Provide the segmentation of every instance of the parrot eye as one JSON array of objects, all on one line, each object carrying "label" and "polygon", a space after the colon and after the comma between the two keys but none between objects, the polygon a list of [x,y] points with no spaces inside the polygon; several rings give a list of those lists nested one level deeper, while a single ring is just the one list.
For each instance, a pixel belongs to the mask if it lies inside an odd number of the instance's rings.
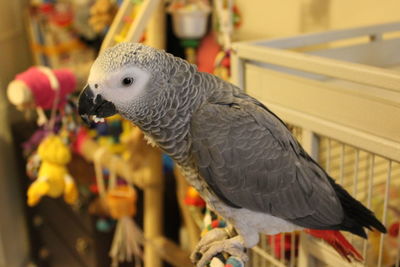
[{"label": "parrot eye", "polygon": [[133,84],[134,80],[134,78],[130,77],[126,77],[124,78],[123,78],[121,82],[123,86],[127,87]]}]

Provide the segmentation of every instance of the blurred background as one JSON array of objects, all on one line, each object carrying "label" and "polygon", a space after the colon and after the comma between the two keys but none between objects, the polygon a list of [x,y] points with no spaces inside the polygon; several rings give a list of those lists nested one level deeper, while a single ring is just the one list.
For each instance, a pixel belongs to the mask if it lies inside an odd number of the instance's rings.
[{"label": "blurred background", "polygon": [[[76,114],[76,97],[85,83],[91,64],[101,50],[123,41],[140,41],[187,59],[198,66],[201,71],[207,71],[227,80],[231,78],[231,46],[233,42],[293,36],[305,33],[342,29],[400,21],[400,2],[396,0],[354,0],[350,1],[316,0],[219,0],[208,1],[100,0],[1,0],[0,6],[0,266],[140,266],[187,266],[189,252],[197,241],[201,230],[215,222],[223,224],[223,220],[205,211],[204,203],[195,191],[187,185],[169,158],[147,144],[139,131],[121,118],[114,117],[88,127],[83,125]],[[205,213],[210,218],[202,220]]]}]

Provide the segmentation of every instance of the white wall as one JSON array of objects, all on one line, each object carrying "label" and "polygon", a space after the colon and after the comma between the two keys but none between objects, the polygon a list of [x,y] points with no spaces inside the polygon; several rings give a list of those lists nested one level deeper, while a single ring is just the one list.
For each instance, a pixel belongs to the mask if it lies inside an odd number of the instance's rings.
[{"label": "white wall", "polygon": [[[1,80],[6,86],[10,80],[13,79],[15,74],[24,70],[31,63],[31,59],[24,25],[26,17],[24,14],[25,11],[23,7],[25,6],[23,0],[17,0],[9,1],[1,0],[0,3],[0,76]],[[4,92],[4,88],[2,88],[2,92]]]},{"label": "white wall", "polygon": [[242,26],[238,29],[235,40],[243,40],[258,39],[292,35],[305,32],[318,31],[330,29],[346,28],[372,24],[396,21],[400,21],[400,0],[235,0],[242,14]]},{"label": "white wall", "polygon": [[331,5],[331,23],[333,28],[345,28],[349,26],[359,26],[385,22],[400,21],[400,1],[396,0],[352,0],[348,1],[340,0],[335,2],[335,4]]},{"label": "white wall", "polygon": [[21,192],[18,191],[18,180],[12,143],[12,138],[9,126],[10,112],[10,107],[6,100],[5,93],[6,87],[10,80],[14,78],[15,74],[22,71],[30,65],[31,60],[24,30],[22,6],[24,4],[22,0],[1,0],[0,3],[0,267],[13,267],[26,266],[29,259],[29,248],[25,217],[23,211],[23,206]]},{"label": "white wall", "polygon": [[300,24],[298,23],[300,20],[301,0],[235,0],[242,17],[242,24],[238,29],[235,37],[239,40],[244,40],[257,39],[281,35],[289,35],[300,31]]}]

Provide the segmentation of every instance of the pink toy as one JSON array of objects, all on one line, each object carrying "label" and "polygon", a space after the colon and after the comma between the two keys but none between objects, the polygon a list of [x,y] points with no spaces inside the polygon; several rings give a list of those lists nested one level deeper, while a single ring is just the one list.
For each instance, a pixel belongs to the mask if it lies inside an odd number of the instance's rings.
[{"label": "pink toy", "polygon": [[27,70],[17,75],[15,79],[8,85],[8,97],[11,103],[15,104],[17,106],[25,106],[29,103],[33,104],[37,107],[47,110],[52,108],[57,95],[58,94],[57,102],[58,102],[57,108],[62,108],[66,102],[66,97],[69,93],[73,92],[76,86],[76,79],[74,75],[71,71],[65,69],[53,70],[43,67],[32,67]]}]

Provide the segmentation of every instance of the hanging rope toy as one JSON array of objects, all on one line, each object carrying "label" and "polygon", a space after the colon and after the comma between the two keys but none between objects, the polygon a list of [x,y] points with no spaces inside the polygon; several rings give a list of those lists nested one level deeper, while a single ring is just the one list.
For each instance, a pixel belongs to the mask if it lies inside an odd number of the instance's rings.
[{"label": "hanging rope toy", "polygon": [[[113,240],[109,254],[112,259],[112,267],[118,266],[119,262],[132,261],[133,258],[136,267],[141,266],[142,251],[139,244],[144,244],[144,235],[141,229],[136,224],[132,218],[136,213],[136,208],[137,194],[133,187],[127,184],[121,185],[117,185],[117,178],[114,167],[109,169],[109,173],[108,190],[106,187],[104,181],[103,173],[101,165],[101,159],[106,150],[104,147],[95,152],[94,160],[97,185],[100,197],[105,203],[111,217],[117,220],[117,224]],[[112,158],[111,166],[115,167],[115,158]]]},{"label": "hanging rope toy", "polygon": [[[45,126],[34,135],[38,145],[38,151],[32,154],[28,161],[27,171],[31,178],[37,178],[29,187],[27,193],[28,198],[27,202],[29,206],[33,206],[37,204],[43,196],[48,196],[56,198],[64,194],[64,199],[67,203],[72,204],[78,199],[78,191],[75,184],[66,167],[71,158],[71,154],[69,148],[64,141],[65,135],[61,130],[56,136],[55,123],[57,115],[57,111],[63,109],[67,101],[66,96],[75,89],[76,81],[74,76],[69,70],[52,70],[46,67],[30,67],[27,71],[17,75],[15,79],[9,85],[7,91],[8,97],[11,103],[15,104],[19,109],[36,108],[38,113],[38,124]],[[45,110],[51,110],[50,118],[48,119],[45,114]]]}]

